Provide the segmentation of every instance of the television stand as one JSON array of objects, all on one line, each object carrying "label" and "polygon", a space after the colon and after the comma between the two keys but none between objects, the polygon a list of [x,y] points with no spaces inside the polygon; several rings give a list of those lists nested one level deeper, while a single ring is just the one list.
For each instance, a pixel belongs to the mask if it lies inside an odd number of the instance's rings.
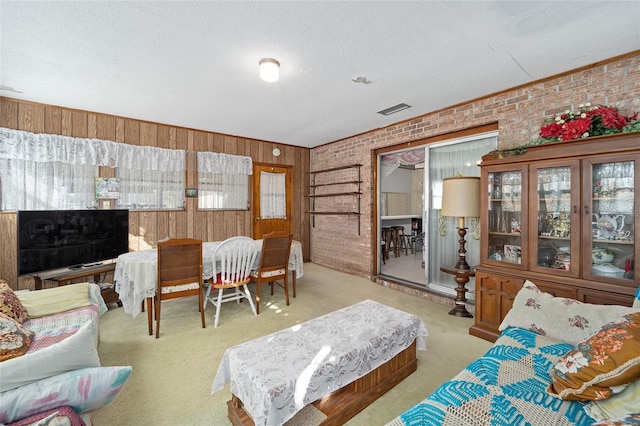
[{"label": "television stand", "polygon": [[[43,274],[43,276],[33,276],[35,283],[35,290],[39,290],[43,289],[43,282],[44,280],[57,282],[58,286],[68,285],[70,281],[93,276],[94,282],[99,282],[101,274],[115,271],[116,262],[112,263],[100,264],[96,266],[86,267],[71,270],[67,269],[51,273]],[[120,307],[123,303],[119,300],[118,295],[111,286],[106,288],[101,288],[101,294],[106,304],[117,303]]]}]

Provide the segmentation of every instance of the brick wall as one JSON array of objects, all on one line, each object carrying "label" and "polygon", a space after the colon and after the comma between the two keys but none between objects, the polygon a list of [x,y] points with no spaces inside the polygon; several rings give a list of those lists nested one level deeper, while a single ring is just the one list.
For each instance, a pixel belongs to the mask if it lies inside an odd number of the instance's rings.
[{"label": "brick wall", "polygon": [[[313,262],[333,268],[363,276],[373,276],[373,257],[375,253],[373,234],[375,223],[373,205],[375,186],[373,179],[373,150],[414,141],[418,144],[424,139],[492,123],[498,123],[500,148],[522,144],[538,137],[540,127],[545,119],[553,118],[556,112],[577,108],[582,103],[617,105],[624,114],[640,110],[640,50],[624,56],[574,71],[457,105],[350,138],[315,148],[311,151],[310,170],[317,170],[357,163],[362,165],[362,186],[360,236],[356,218],[341,216],[317,216],[311,231],[311,250]],[[345,208],[331,203],[345,203],[341,198],[322,198],[323,209],[328,211]]]}]

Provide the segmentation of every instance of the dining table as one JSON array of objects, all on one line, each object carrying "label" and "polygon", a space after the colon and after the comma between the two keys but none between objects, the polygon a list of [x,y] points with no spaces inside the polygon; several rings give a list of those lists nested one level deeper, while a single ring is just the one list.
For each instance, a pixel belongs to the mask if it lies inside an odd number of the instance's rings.
[{"label": "dining table", "polygon": [[[125,312],[135,317],[142,311],[142,302],[148,298],[155,296],[157,285],[157,248],[128,252],[118,256],[114,273],[115,288]],[[203,242],[202,256],[203,264],[203,280],[208,280],[216,275],[217,263],[214,258],[214,251],[222,241]],[[295,287],[295,279],[303,277],[303,259],[302,246],[299,241],[293,240],[290,252],[288,269],[293,272],[291,276]],[[261,250],[263,239],[255,240],[256,250]],[[259,259],[258,255],[255,267],[257,268]]]}]

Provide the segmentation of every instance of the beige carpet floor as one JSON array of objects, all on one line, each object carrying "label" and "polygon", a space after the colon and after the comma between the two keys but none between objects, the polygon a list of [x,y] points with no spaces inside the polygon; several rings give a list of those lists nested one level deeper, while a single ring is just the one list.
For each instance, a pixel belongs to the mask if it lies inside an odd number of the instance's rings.
[{"label": "beige carpet floor", "polygon": [[94,426],[129,425],[228,425],[226,401],[230,399],[229,385],[214,395],[209,394],[220,361],[226,348],[313,318],[366,299],[374,300],[419,316],[424,320],[429,332],[426,351],[418,351],[418,370],[348,422],[350,426],[384,424],[426,397],[442,383],[454,376],[470,362],[486,352],[492,344],[467,334],[474,320],[447,315],[450,308],[383,287],[367,279],[346,274],[308,262],[304,266],[304,277],[298,280],[297,297],[286,307],[282,288],[276,287],[274,296],[270,296],[268,288],[263,290],[260,316],[253,316],[247,303],[237,304],[232,302],[223,304],[218,328],[214,328],[214,309],[209,305],[206,311],[207,328],[202,329],[197,308],[197,297],[163,302],[160,339],[148,335],[146,313],[134,318],[115,305],[101,317],[99,353],[102,365],[132,365],[133,371],[122,392],[113,404],[91,415]]}]

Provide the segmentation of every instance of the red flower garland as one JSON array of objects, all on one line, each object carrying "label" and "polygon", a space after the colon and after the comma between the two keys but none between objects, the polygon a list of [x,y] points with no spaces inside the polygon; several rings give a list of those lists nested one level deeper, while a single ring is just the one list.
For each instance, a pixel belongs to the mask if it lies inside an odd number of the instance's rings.
[{"label": "red flower garland", "polygon": [[637,112],[630,116],[621,115],[616,107],[602,105],[589,109],[590,103],[579,105],[579,113],[576,114],[567,110],[563,114],[556,116],[555,121],[541,127],[540,136],[544,139],[555,141],[561,140],[566,141],[574,139],[617,133],[621,132],[623,128],[629,123],[635,121],[638,115]]}]

